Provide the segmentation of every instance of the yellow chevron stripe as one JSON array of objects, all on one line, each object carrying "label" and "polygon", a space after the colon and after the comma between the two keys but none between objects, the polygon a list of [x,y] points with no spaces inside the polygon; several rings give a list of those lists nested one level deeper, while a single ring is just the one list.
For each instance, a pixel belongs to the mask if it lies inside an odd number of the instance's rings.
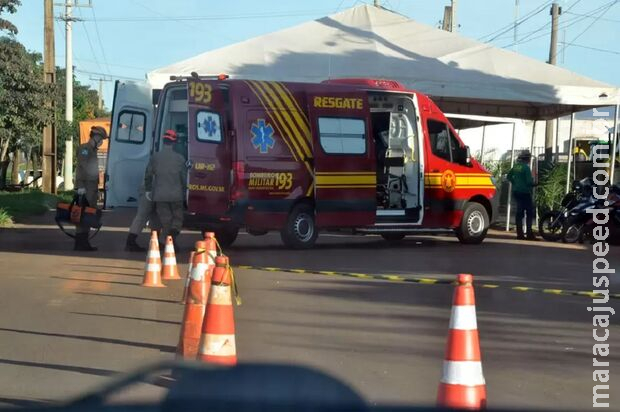
[{"label": "yellow chevron stripe", "polygon": [[297,125],[291,116],[291,109],[285,106],[276,92],[272,88],[270,82],[259,82],[263,88],[270,97],[277,110],[282,110],[281,114],[292,132],[293,132],[291,138],[295,139],[298,146],[301,150],[299,153],[311,158],[312,154],[311,151],[303,137]]},{"label": "yellow chevron stripe", "polygon": [[[294,133],[292,133],[284,119],[281,115],[286,115],[286,111],[279,112],[273,108],[276,106],[266,92],[260,85],[266,82],[259,82],[253,81],[252,83],[268,104],[268,105],[264,107],[267,112],[274,113],[278,118],[281,124],[281,127],[287,131],[287,136],[281,133],[282,136],[290,149],[292,145],[296,154],[295,160],[299,161],[303,160],[302,162],[306,168],[310,176],[313,177],[313,169],[307,160],[304,159],[311,156],[305,157],[299,145]],[[306,193],[311,193],[312,183],[310,184]],[[290,140],[290,143],[286,140]]]},{"label": "yellow chevron stripe", "polygon": [[462,176],[456,175],[456,186],[465,185],[492,185],[492,182],[489,176],[484,177],[480,176]]},{"label": "yellow chevron stripe", "polygon": [[289,108],[293,116],[300,128],[303,135],[302,136],[311,148],[311,137],[309,125],[309,122],[304,121],[300,115],[300,111],[296,101],[291,95],[290,97],[279,82],[272,83],[274,88],[279,94],[283,101]]},{"label": "yellow chevron stripe", "polygon": [[261,93],[254,86],[251,81],[244,82],[247,84],[258,99],[266,113],[271,117],[274,124],[280,135],[289,149],[290,152],[295,160],[298,161],[299,159],[295,151],[291,145],[286,137],[285,133],[283,133],[282,128],[279,122],[276,118],[276,115],[270,111],[268,106],[261,97]]},{"label": "yellow chevron stripe", "polygon": [[332,176],[316,175],[316,185],[350,184],[359,184],[376,185],[376,175],[362,176]]},{"label": "yellow chevron stripe", "polygon": [[308,118],[306,115],[305,111],[301,109],[297,101],[294,97],[291,91],[287,88],[285,84],[281,83],[278,83],[286,92],[287,93],[294,104],[299,113],[301,113],[306,125],[308,125],[308,129],[309,129],[309,125],[310,123]]}]

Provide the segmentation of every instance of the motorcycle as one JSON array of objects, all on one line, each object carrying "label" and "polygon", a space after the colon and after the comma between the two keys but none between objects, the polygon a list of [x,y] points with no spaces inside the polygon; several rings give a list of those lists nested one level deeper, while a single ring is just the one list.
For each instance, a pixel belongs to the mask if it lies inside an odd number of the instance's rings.
[{"label": "motorcycle", "polygon": [[565,195],[561,202],[561,209],[547,212],[542,215],[539,220],[539,233],[544,240],[551,241],[557,241],[563,238],[563,228],[571,210],[577,206],[582,200],[585,197],[591,196],[593,182],[591,178],[585,178],[579,181],[575,181],[572,186],[572,191]]},{"label": "motorcycle", "polygon": [[[611,188],[609,197],[604,200],[597,200],[595,207],[598,209],[607,209],[609,217],[607,223],[603,226],[608,229],[607,243],[614,245],[620,244],[620,186],[615,185]],[[590,216],[583,227],[578,240],[580,244],[588,240],[594,244],[593,230],[598,224],[594,221],[594,217],[591,213]],[[607,201],[609,205],[605,206],[605,201]]]},{"label": "motorcycle", "polygon": [[569,211],[562,227],[561,238],[564,243],[576,243],[582,235],[582,231],[585,225],[591,216],[587,211],[588,209],[595,208],[598,200],[591,195],[586,197],[582,197],[578,203]]}]

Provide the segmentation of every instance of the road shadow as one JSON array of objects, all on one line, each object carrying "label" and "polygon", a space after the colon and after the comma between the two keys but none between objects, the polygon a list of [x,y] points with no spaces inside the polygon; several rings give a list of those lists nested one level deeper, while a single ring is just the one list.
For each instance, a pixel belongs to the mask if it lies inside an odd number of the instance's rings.
[{"label": "road shadow", "polygon": [[63,371],[73,372],[105,377],[119,374],[121,372],[105,369],[68,365],[45,363],[41,363],[26,361],[21,361],[5,359],[0,359],[0,364],[48,369]]},{"label": "road shadow", "polygon": [[111,294],[97,293],[89,292],[77,291],[73,293],[84,295],[104,297],[117,298],[133,300],[146,301],[152,302],[163,303],[179,304],[180,299],[178,300],[161,299],[153,298],[149,298],[134,296],[121,295]]},{"label": "road shadow", "polygon": [[134,320],[144,322],[150,322],[164,324],[176,325],[180,325],[182,323],[178,321],[169,321],[160,319],[146,318],[127,316],[96,313],[78,312],[68,312],[73,315],[96,317],[100,317],[117,319]]},{"label": "road shadow", "polygon": [[158,350],[164,353],[175,353],[176,348],[172,346],[143,342],[130,341],[126,340],[102,337],[89,336],[69,334],[46,332],[26,330],[7,328],[0,328],[0,331],[7,332],[39,336],[54,337],[66,338],[92,342],[121,345],[149,349]]},{"label": "road shadow", "polygon": [[125,282],[106,280],[91,279],[79,278],[68,277],[58,276],[50,276],[50,278],[54,279],[74,281],[92,282],[99,283],[113,284],[122,285],[136,286],[140,286],[140,283],[135,283]]}]

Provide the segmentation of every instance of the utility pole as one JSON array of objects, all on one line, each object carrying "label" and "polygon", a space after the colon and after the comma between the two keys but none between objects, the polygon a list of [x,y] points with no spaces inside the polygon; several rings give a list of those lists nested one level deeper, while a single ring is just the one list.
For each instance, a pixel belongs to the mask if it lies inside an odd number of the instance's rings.
[{"label": "utility pole", "polygon": [[451,11],[450,27],[450,31],[455,33],[458,29],[457,18],[457,7],[458,1],[456,0],[451,0],[451,6],[450,13]]},{"label": "utility pole", "polygon": [[94,81],[98,81],[99,82],[98,91],[98,107],[101,111],[103,108],[103,101],[102,97],[103,89],[103,82],[106,81],[112,81],[112,79],[111,78],[101,77],[90,77],[89,79]]},{"label": "utility pole", "polygon": [[[77,0],[65,0],[65,4],[58,4],[65,7],[65,13],[57,18],[65,22],[65,54],[66,58],[65,63],[65,90],[66,94],[65,99],[65,119],[70,125],[73,121],[73,76],[72,41],[72,22],[81,20],[72,16],[73,7],[92,7],[92,0],[89,0],[89,5],[80,5]],[[65,191],[74,189],[73,178],[73,136],[70,136],[65,145],[64,174],[63,173]]]},{"label": "utility pole", "polygon": [[442,22],[442,30],[447,31],[451,31],[452,24],[451,23],[452,15],[451,6],[445,6],[444,10],[444,14]]},{"label": "utility pole", "polygon": [[[55,123],[53,119],[50,123],[45,125],[43,132],[42,165],[43,191],[47,193],[56,193],[57,158],[56,137]],[[44,0],[44,80],[46,84],[55,84],[56,80],[55,65],[55,47],[54,32],[53,9],[53,0]],[[49,98],[46,102],[46,106],[50,108],[54,112],[54,99]]]},{"label": "utility pole", "polygon": [[[558,3],[553,2],[550,13],[552,17],[552,27],[550,45],[549,58],[548,63],[552,65],[556,65],[558,32],[559,21],[559,17],[561,14],[561,8]],[[550,163],[553,158],[553,150],[554,128],[554,121],[550,120],[546,122],[545,145],[545,152],[544,159],[546,163]]]},{"label": "utility pole", "polygon": [[519,9],[519,0],[515,0],[514,24],[513,35],[513,39],[515,53],[518,49],[518,29]]},{"label": "utility pole", "polygon": [[374,7],[379,7],[377,8],[381,7],[380,2],[380,0],[374,0]]}]

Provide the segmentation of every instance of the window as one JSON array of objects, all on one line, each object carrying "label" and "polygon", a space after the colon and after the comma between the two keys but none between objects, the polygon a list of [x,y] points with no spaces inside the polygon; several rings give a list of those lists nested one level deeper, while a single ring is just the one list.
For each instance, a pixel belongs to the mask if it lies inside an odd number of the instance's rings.
[{"label": "window", "polygon": [[124,111],[119,114],[118,129],[115,141],[138,144],[142,144],[145,140],[145,126],[146,118],[145,114],[138,112]]},{"label": "window", "polygon": [[199,141],[218,143],[222,141],[221,126],[221,122],[220,115],[216,113],[204,110],[196,112],[196,136]]},{"label": "window", "polygon": [[320,142],[324,151],[328,154],[362,154],[366,152],[366,132],[364,119],[341,118],[321,117],[318,119],[319,127]]},{"label": "window", "polygon": [[461,144],[460,143],[447,124],[439,121],[429,120],[427,124],[428,125],[429,137],[431,146],[431,150],[434,155],[451,162],[459,162]]}]

